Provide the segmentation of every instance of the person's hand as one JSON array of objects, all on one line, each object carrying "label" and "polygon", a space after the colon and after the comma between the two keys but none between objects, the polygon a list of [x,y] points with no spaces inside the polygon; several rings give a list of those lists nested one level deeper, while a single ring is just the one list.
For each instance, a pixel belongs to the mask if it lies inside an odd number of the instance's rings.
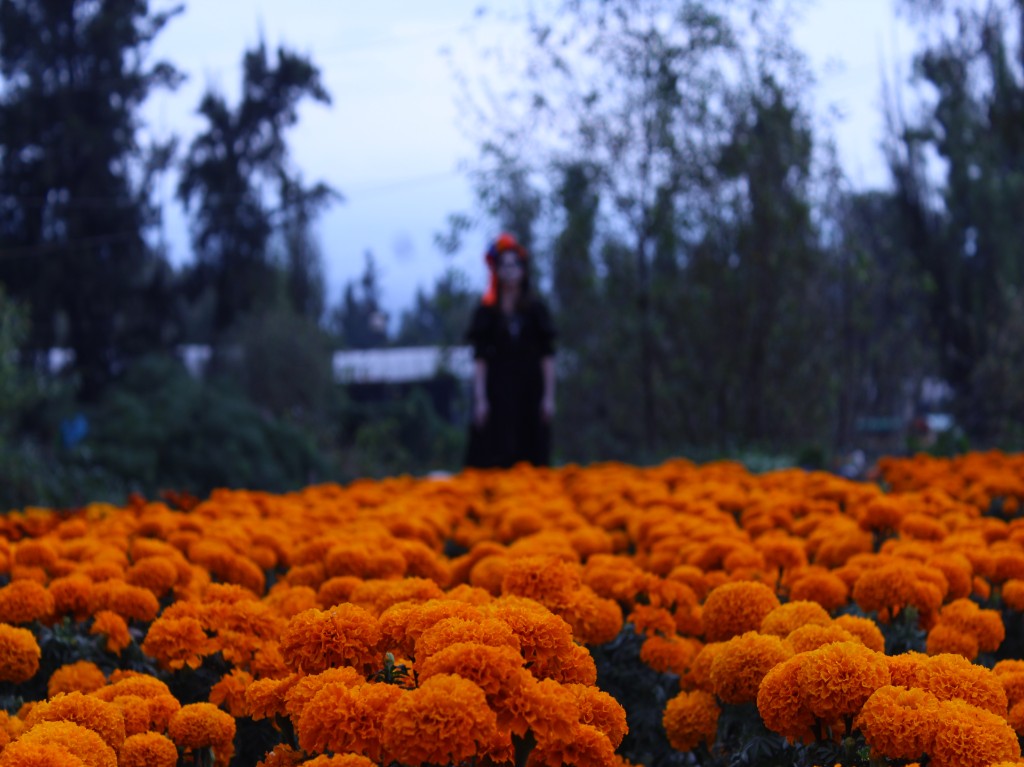
[{"label": "person's hand", "polygon": [[478,428],[484,426],[489,416],[489,403],[485,397],[480,397],[476,399],[474,409],[474,423]]},{"label": "person's hand", "polygon": [[555,402],[553,397],[543,397],[541,403],[541,417],[545,423],[550,423],[553,419],[555,412]]}]

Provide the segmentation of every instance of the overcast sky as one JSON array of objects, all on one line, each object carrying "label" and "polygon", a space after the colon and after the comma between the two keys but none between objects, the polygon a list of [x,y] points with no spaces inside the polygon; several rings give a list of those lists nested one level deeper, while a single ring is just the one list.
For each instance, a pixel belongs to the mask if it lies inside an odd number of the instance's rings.
[{"label": "overcast sky", "polygon": [[[171,60],[189,76],[187,82],[174,93],[153,96],[145,109],[150,128],[157,136],[175,132],[187,143],[203,125],[194,112],[204,89],[213,84],[236,104],[243,52],[263,35],[272,49],[281,43],[310,56],[319,67],[334,103],[330,107],[309,103],[301,110],[301,122],[289,136],[293,158],[307,182],[324,179],[347,198],[324,214],[318,225],[332,303],[344,283],[362,273],[365,250],[372,250],[382,271],[385,306],[393,315],[410,304],[417,287],[429,287],[447,264],[459,266],[483,287],[484,273],[481,257],[489,232],[472,232],[462,253],[445,258],[433,247],[433,234],[443,228],[448,213],[473,210],[473,199],[459,163],[474,158],[477,148],[457,128],[456,89],[444,49],[460,54],[488,35],[508,32],[493,12],[480,18],[475,11],[483,3],[507,18],[523,17],[528,0],[194,0],[159,36],[153,54]],[[915,36],[894,13],[894,0],[817,0],[809,3],[794,31],[796,45],[805,52],[818,82],[813,102],[820,116],[839,115],[830,120],[844,169],[855,186],[883,185],[887,180],[878,145],[882,134],[880,98],[882,74],[907,73]],[[191,258],[184,217],[174,200],[173,179],[167,179],[160,191],[170,212],[164,225],[174,263]]]}]

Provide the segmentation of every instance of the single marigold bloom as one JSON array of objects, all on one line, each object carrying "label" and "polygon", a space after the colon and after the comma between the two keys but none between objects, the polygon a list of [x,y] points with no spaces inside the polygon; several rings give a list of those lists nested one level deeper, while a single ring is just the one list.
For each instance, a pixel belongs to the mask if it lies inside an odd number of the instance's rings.
[{"label": "single marigold bloom", "polygon": [[806,705],[799,686],[803,657],[797,655],[777,665],[766,674],[759,687],[756,701],[759,712],[766,727],[793,742],[797,740],[810,743],[815,739],[811,729],[815,722],[815,716]]},{"label": "single marigold bloom", "polygon": [[186,665],[194,669],[201,665],[203,657],[213,651],[214,646],[205,631],[201,622],[193,617],[169,618],[162,616],[151,624],[145,638],[140,647],[143,652],[158,661],[163,668],[174,670],[182,668]]},{"label": "single marigold bloom", "polygon": [[885,656],[869,649],[857,642],[840,642],[826,645],[802,655],[800,675],[800,690],[808,709],[821,720],[832,721],[856,714],[867,700],[879,687],[890,684],[891,679]]},{"label": "single marigold bloom", "polygon": [[779,606],[765,615],[757,631],[763,634],[771,634],[783,638],[799,627],[810,624],[819,625],[828,625],[833,621],[824,607],[816,601],[793,600]]},{"label": "single marigold bloom", "polygon": [[1024,732],[1024,700],[1019,700],[1010,706],[1007,718],[1007,722],[1019,736]]},{"label": "single marigold bloom", "polygon": [[119,580],[109,580],[94,585],[90,593],[93,611],[110,610],[120,615],[127,620],[134,620],[145,623],[155,620],[160,608],[158,598],[148,589],[131,585]]},{"label": "single marigold bloom", "polygon": [[270,678],[255,679],[246,689],[245,698],[247,713],[254,721],[286,714],[284,695],[291,686],[295,685],[299,678],[299,674],[292,674],[284,679]]},{"label": "single marigold bloom", "polygon": [[937,554],[929,558],[925,564],[929,567],[940,570],[946,578],[948,585],[947,599],[957,599],[967,597],[972,593],[973,567],[970,559],[958,552],[949,551]]},{"label": "single marigold bloom", "polygon": [[484,691],[472,682],[454,675],[437,675],[423,682],[419,688],[401,693],[384,718],[383,740],[385,749],[390,758],[409,767],[419,767],[424,764],[441,764],[458,763],[471,758],[492,746],[498,738],[497,723],[494,712],[488,707]]},{"label": "single marigold bloom", "polygon": [[339,684],[351,688],[366,684],[367,680],[362,673],[351,667],[340,667],[328,669],[315,675],[302,676],[294,675],[280,682],[275,693],[284,703],[284,709],[294,722],[298,720],[306,704],[327,684]]},{"label": "single marigold bloom", "polygon": [[566,658],[570,658],[578,647],[574,641],[571,627],[564,620],[536,602],[526,599],[503,597],[486,606],[486,613],[507,624],[520,641],[522,654],[537,678],[543,678],[550,674],[558,674],[558,667]]},{"label": "single marigold bloom", "polygon": [[75,620],[82,621],[91,613],[91,592],[93,581],[82,573],[74,573],[69,575],[53,579],[48,586],[48,590],[54,601],[54,616],[71,615]]},{"label": "single marigold bloom", "polygon": [[305,761],[305,755],[286,744],[279,744],[272,749],[261,761],[256,764],[256,767],[295,767]]},{"label": "single marigold bloom", "polygon": [[144,698],[150,698],[171,695],[169,687],[163,682],[155,677],[138,672],[116,670],[111,674],[108,686],[98,689],[91,693],[102,700],[111,701],[119,695],[137,695]]},{"label": "single marigold bloom", "polygon": [[94,619],[89,631],[90,635],[106,635],[105,647],[110,652],[120,656],[121,651],[131,643],[132,639],[127,623],[121,615],[109,610],[101,610],[95,614]]},{"label": "single marigold bloom", "polygon": [[627,621],[632,624],[637,633],[650,636],[657,635],[664,637],[672,637],[676,632],[676,625],[674,616],[669,610],[648,605],[637,605],[627,617]]},{"label": "single marigold bloom", "polygon": [[836,610],[847,604],[849,597],[849,588],[842,579],[830,572],[814,572],[797,579],[790,585],[789,594],[791,599],[796,600],[816,602],[829,612]]},{"label": "single marigold bloom", "polygon": [[236,729],[235,719],[229,714],[221,710],[211,703],[194,703],[183,706],[171,717],[168,727],[168,734],[177,746],[188,751],[209,747],[213,749],[218,765],[228,765],[234,751],[233,743]]},{"label": "single marigold bloom", "polygon": [[53,616],[55,609],[55,599],[43,585],[32,580],[15,580],[0,589],[0,622],[11,624],[23,624],[38,620],[45,620]]},{"label": "single marigold bloom", "polygon": [[885,649],[885,637],[875,622],[869,618],[851,615],[842,615],[834,619],[833,624],[844,629],[856,637],[867,647],[877,652],[884,653]]},{"label": "single marigold bloom", "polygon": [[137,561],[125,571],[125,580],[128,584],[144,588],[152,592],[158,599],[168,593],[177,582],[179,577],[178,569],[172,561],[162,556],[151,556]]},{"label": "single marigold bloom", "polygon": [[863,734],[872,751],[889,759],[905,759],[916,760],[931,752],[938,724],[939,699],[925,690],[888,685],[877,689],[863,706],[855,721],[855,725]]},{"label": "single marigold bloom", "polygon": [[569,738],[562,740],[550,740],[538,745],[531,753],[527,763],[528,767],[562,767],[562,765],[586,765],[596,767],[617,767],[615,748],[608,737],[598,728],[586,724],[576,723]]},{"label": "single marigold bloom", "polygon": [[817,625],[811,624],[799,627],[789,634],[786,638],[795,653],[804,653],[832,643],[845,642],[861,643],[860,637],[834,623],[829,625]]},{"label": "single marigold bloom", "polygon": [[574,596],[582,586],[581,570],[578,564],[567,562],[557,557],[541,556],[512,557],[508,563],[503,576],[501,589],[503,594],[524,597],[533,599],[553,609],[571,606]]},{"label": "single marigold bloom", "polygon": [[722,585],[712,590],[703,606],[702,615],[706,642],[717,642],[726,640],[749,631],[757,631],[766,615],[779,606],[779,601],[773,590],[764,584],[750,581],[741,581]]},{"label": "single marigold bloom", "polygon": [[288,618],[305,610],[321,606],[317,600],[317,592],[308,586],[293,586],[283,582],[279,582],[272,587],[263,601],[269,607],[284,618]]},{"label": "single marigold bloom", "polygon": [[1017,703],[1024,700],[1024,672],[1020,671],[1009,671],[995,672],[1000,683],[1003,687],[1007,695],[1008,704],[1011,708]]},{"label": "single marigold bloom", "polygon": [[19,684],[32,678],[38,670],[41,651],[32,632],[26,629],[14,627],[0,622],[0,681],[7,681]]},{"label": "single marigold bloom", "polygon": [[235,718],[241,718],[247,715],[247,709],[245,701],[245,692],[248,685],[252,683],[253,679],[252,675],[241,669],[236,668],[222,677],[220,681],[213,685],[210,691],[209,702],[224,708]]},{"label": "single marigold bloom", "polygon": [[106,676],[95,663],[83,660],[62,666],[55,670],[48,681],[47,694],[51,698],[59,693],[81,692],[88,693],[106,685]]},{"label": "single marigold bloom", "polygon": [[607,736],[614,748],[618,748],[628,730],[625,710],[613,696],[592,686],[573,684],[565,685],[575,697],[579,710],[579,723],[595,727]]},{"label": "single marigold bloom", "polygon": [[765,675],[774,667],[792,656],[793,650],[777,636],[752,631],[726,641],[715,655],[710,667],[710,681],[712,690],[723,702],[734,704],[752,702],[756,699],[759,687]]},{"label": "single marigold bloom", "polygon": [[971,661],[976,660],[979,650],[978,641],[973,635],[952,624],[940,622],[928,632],[926,643],[926,652],[930,655],[949,653],[961,655]]},{"label": "single marigold bloom", "polygon": [[1016,734],[1003,717],[962,700],[950,700],[940,702],[935,736],[928,764],[932,767],[984,767],[1000,761],[1017,759],[1021,756],[1020,745]]},{"label": "single marigold bloom", "polygon": [[507,646],[496,647],[475,643],[465,642],[452,645],[432,655],[417,666],[419,678],[424,680],[439,674],[458,675],[473,682],[485,692],[492,707],[498,702],[508,696],[510,680],[517,680],[519,670],[523,667],[524,661],[520,653]]},{"label": "single marigold bloom", "polygon": [[909,688],[920,686],[919,679],[926,671],[929,659],[926,654],[912,651],[886,658],[893,686],[901,686]]},{"label": "single marigold bloom", "polygon": [[295,728],[299,744],[306,752],[358,752],[378,763],[382,758],[383,723],[389,711],[401,698],[403,690],[397,686],[386,684],[366,684],[355,686],[332,682],[321,687],[303,708]]},{"label": "single marigold bloom", "polygon": [[96,732],[116,752],[125,740],[125,727],[123,714],[116,706],[80,692],[70,693],[60,693],[46,701],[39,702],[25,718],[25,725],[30,728],[43,721],[70,721]]},{"label": "single marigold bloom", "polygon": [[655,635],[647,638],[642,645],[640,651],[640,660],[655,671],[672,673],[681,676],[685,674],[702,646],[700,642],[691,638],[677,637],[667,638]]},{"label": "single marigold bloom", "polygon": [[70,721],[43,721],[28,729],[20,737],[18,742],[26,744],[47,745],[56,745],[62,747],[79,759],[88,767],[117,767],[117,759],[115,751],[106,743],[100,735],[92,730]]},{"label": "single marigold bloom", "polygon": [[939,624],[949,625],[974,638],[980,650],[986,652],[995,652],[1005,638],[1005,628],[999,611],[982,609],[973,601],[965,598],[955,600],[942,607],[939,614]]},{"label": "single marigold bloom", "polygon": [[120,750],[119,757],[119,767],[175,767],[178,763],[178,750],[174,743],[162,734],[155,732],[146,732],[132,735],[126,738]]},{"label": "single marigold bloom", "polygon": [[662,720],[668,740],[674,749],[684,752],[691,751],[702,743],[711,746],[717,738],[718,719],[720,714],[720,709],[714,695],[701,690],[682,692],[666,704]]},{"label": "single marigold bloom", "polygon": [[381,631],[377,620],[370,612],[351,604],[336,605],[325,611],[315,609],[302,612],[290,619],[280,641],[281,652],[286,664],[293,670],[316,673],[334,666],[349,665],[367,670],[375,669],[380,660],[379,646],[381,639]]},{"label": "single marigold bloom", "polygon": [[342,754],[329,756],[325,755],[318,756],[306,761],[301,762],[302,767],[377,767],[377,763],[370,759],[362,755],[356,754]]},{"label": "single marigold bloom", "polygon": [[932,692],[941,701],[960,699],[972,705],[989,711],[1001,717],[1005,718],[1009,706],[1005,690],[996,675],[988,669],[972,663],[962,656],[955,654],[941,654],[930,657],[916,677],[917,686]]},{"label": "single marigold bloom", "polygon": [[570,606],[559,608],[558,613],[571,627],[576,642],[587,645],[599,645],[612,641],[622,631],[623,619],[621,608],[614,600],[600,598],[593,591],[586,587],[583,587],[573,595]]},{"label": "single marigold bloom", "polygon": [[507,624],[494,618],[486,618],[479,621],[472,621],[456,617],[440,620],[422,633],[415,643],[414,657],[420,662],[451,645],[461,642],[472,642],[494,646],[507,646],[518,652],[522,649],[520,641]]},{"label": "single marigold bloom", "polygon": [[1024,579],[1009,579],[1002,585],[1001,595],[1004,605],[1008,608],[1015,611],[1024,611]]},{"label": "single marigold bloom", "polygon": [[0,754],[0,767],[86,767],[86,762],[60,745],[15,741],[4,747]]}]

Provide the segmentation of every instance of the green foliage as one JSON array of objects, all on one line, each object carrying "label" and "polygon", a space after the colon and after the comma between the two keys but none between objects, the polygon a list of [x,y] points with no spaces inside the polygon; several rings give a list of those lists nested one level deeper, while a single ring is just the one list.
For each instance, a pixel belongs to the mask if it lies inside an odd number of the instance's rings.
[{"label": "green foliage", "polygon": [[97,406],[89,411],[90,436],[69,462],[84,469],[94,467],[115,478],[126,491],[134,491],[152,497],[164,488],[204,494],[217,487],[249,487],[283,491],[323,479],[327,470],[313,441],[297,427],[261,411],[238,392],[216,382],[205,383],[194,380],[178,362],[164,358],[149,358],[132,367],[119,387],[109,391]]}]

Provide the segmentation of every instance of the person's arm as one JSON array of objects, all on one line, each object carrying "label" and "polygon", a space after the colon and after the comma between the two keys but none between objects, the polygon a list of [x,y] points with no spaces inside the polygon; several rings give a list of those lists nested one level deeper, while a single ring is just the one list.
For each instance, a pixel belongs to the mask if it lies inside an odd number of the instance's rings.
[{"label": "person's arm", "polygon": [[473,379],[474,383],[473,393],[474,409],[474,422],[476,426],[481,427],[486,423],[489,413],[489,404],[486,389],[487,365],[484,359],[478,358],[474,360],[474,375]]},{"label": "person's arm", "polygon": [[543,382],[543,391],[541,405],[541,413],[545,421],[549,422],[553,419],[555,412],[555,373],[554,356],[546,356],[541,359]]}]

